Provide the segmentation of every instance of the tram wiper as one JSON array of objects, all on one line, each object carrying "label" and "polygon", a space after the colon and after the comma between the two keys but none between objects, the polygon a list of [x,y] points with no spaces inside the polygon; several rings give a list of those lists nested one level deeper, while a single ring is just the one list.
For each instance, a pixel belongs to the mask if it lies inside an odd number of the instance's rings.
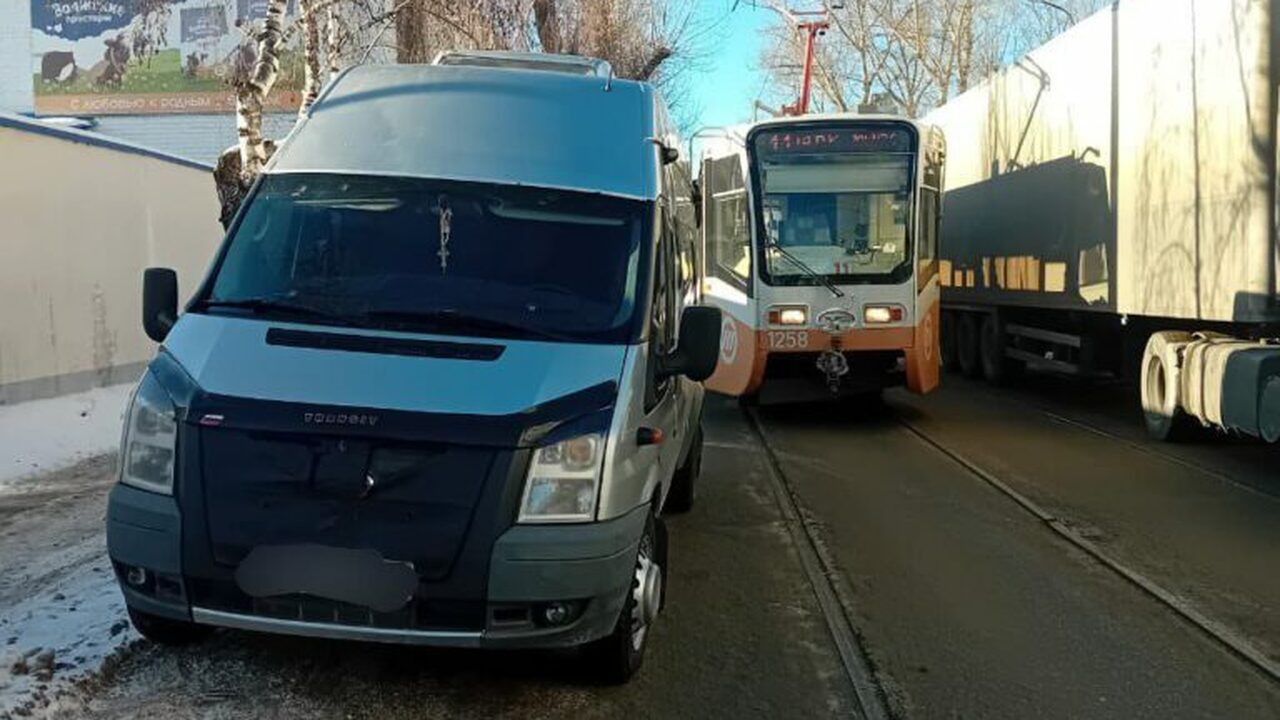
[{"label": "tram wiper", "polygon": [[771,249],[775,250],[782,256],[807,275],[821,284],[832,293],[834,297],[841,298],[845,296],[845,293],[832,283],[824,276],[815,271],[805,263],[786,250],[775,241],[771,241],[766,244],[766,249]]}]

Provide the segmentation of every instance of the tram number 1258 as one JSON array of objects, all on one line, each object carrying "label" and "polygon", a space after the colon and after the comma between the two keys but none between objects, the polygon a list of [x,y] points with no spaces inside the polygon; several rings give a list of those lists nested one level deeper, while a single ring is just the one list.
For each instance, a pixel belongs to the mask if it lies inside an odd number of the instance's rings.
[{"label": "tram number 1258", "polygon": [[769,349],[798,349],[807,348],[809,343],[808,331],[769,331],[768,335]]}]

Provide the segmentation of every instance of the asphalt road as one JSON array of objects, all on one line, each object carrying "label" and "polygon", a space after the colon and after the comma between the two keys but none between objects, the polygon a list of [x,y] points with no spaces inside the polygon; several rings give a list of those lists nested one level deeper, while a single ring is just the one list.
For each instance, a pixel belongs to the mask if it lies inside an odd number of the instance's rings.
[{"label": "asphalt road", "polygon": [[[174,650],[135,640],[107,660],[105,668],[70,687],[54,683],[21,711],[39,717],[78,718],[492,718],[580,718],[851,717],[856,703],[810,586],[803,573],[767,476],[765,457],[736,408],[720,404],[711,414],[707,430],[709,445],[697,506],[690,514],[668,518],[671,544],[667,607],[656,625],[642,673],[625,687],[599,687],[586,682],[580,661],[568,654],[442,651],[291,638],[223,631],[201,646]],[[25,620],[14,616],[22,587],[46,592],[57,578],[103,566],[101,551],[67,564],[49,563],[55,538],[88,536],[100,549],[102,515],[111,463],[98,461],[46,479],[42,493],[0,498],[0,577],[26,578],[0,587],[0,632]],[[0,667],[0,691],[8,669]]]},{"label": "asphalt road", "polygon": [[1058,380],[1034,379],[1020,389],[999,391],[950,377],[946,389],[924,399],[892,393],[883,407],[763,408],[757,414],[783,473],[836,566],[850,599],[849,610],[894,716],[935,718],[1273,718],[1280,717],[1280,684],[1121,575],[1071,543],[984,478],[984,474],[1023,496],[1075,534],[1274,660],[1280,637],[1280,503],[1262,490],[1276,479],[1246,474],[1250,459],[1276,450],[1238,443],[1205,443],[1170,454],[1129,434],[1123,402],[1075,402],[1083,392],[1111,398],[1118,390],[1077,385],[1065,398],[1056,396]]},{"label": "asphalt road", "polygon": [[[723,400],[708,409],[705,472],[694,512],[668,519],[672,542],[668,605],[655,630],[644,670],[625,688],[586,683],[579,661],[569,654],[438,651],[222,632],[198,647],[175,650],[129,639],[104,661],[58,663],[53,680],[34,687],[16,717],[101,718],[271,718],[550,717],[773,718],[857,717],[860,705],[854,687],[862,668],[880,707],[896,718],[1280,718],[1280,683],[1098,558],[1113,561],[1272,664],[1280,662],[1280,456],[1277,448],[1208,438],[1175,448],[1146,443],[1125,396],[1114,387],[1036,377],[1000,390],[949,377],[944,389],[924,399],[892,392],[884,404],[760,408],[752,415]],[[85,594],[116,592],[100,579],[61,591],[81,576],[103,577],[101,523],[111,461],[103,458],[44,478],[23,493],[0,495],[0,654],[23,650],[25,623],[48,607],[47,623],[83,623],[86,633],[116,637],[120,610],[114,595],[95,605]],[[0,666],[0,694],[17,686]],[[1097,555],[1070,543],[1066,535],[1084,539]],[[1039,518],[1008,493],[1042,511]]]}]

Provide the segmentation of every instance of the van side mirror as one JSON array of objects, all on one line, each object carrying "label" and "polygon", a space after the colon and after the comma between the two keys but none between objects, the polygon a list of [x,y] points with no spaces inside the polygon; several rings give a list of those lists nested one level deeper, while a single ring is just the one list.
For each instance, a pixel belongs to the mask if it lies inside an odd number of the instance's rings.
[{"label": "van side mirror", "polygon": [[169,268],[148,268],[144,271],[143,284],[143,327],[148,337],[158,343],[163,341],[177,320],[178,292],[176,271]]},{"label": "van side mirror", "polygon": [[677,349],[662,361],[662,371],[668,375],[683,375],[696,382],[704,381],[714,373],[719,359],[722,323],[720,309],[708,306],[691,306],[684,309],[681,320]]}]

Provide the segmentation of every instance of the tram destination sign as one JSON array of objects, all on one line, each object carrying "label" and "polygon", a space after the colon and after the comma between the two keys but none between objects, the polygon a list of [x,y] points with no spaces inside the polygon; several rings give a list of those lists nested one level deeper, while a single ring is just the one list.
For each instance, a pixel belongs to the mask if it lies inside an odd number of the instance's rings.
[{"label": "tram destination sign", "polygon": [[779,128],[762,130],[756,135],[755,144],[756,151],[762,156],[800,155],[807,154],[892,152],[911,152],[914,148],[914,135],[907,127],[878,125],[858,127]]}]

